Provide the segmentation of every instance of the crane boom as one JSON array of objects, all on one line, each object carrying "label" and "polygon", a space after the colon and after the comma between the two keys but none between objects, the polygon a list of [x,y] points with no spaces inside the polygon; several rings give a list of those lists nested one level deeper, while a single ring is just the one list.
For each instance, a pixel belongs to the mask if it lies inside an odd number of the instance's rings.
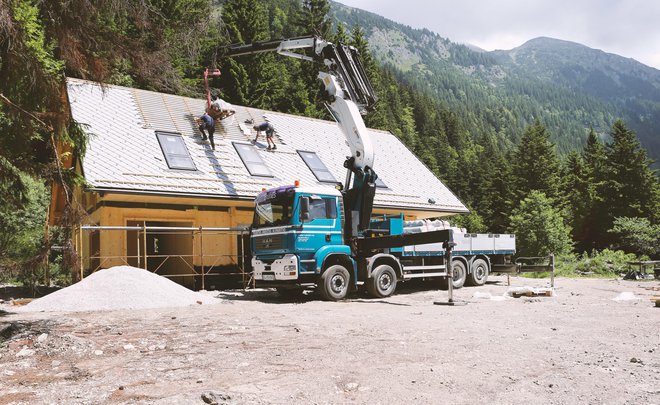
[{"label": "crane boom", "polygon": [[[350,236],[354,236],[368,227],[371,215],[377,176],[373,169],[374,151],[370,136],[362,117],[376,103],[377,98],[359,57],[357,48],[341,44],[336,45],[318,37],[310,36],[289,39],[233,45],[229,47],[228,56],[237,56],[267,52],[276,52],[282,55],[309,61],[320,61],[327,67],[328,72],[320,71],[318,77],[325,85],[326,104],[346,139],[352,155],[344,162],[344,166],[348,169],[344,189],[346,208],[350,212],[351,232]],[[294,51],[302,49],[312,49],[312,56]]]}]

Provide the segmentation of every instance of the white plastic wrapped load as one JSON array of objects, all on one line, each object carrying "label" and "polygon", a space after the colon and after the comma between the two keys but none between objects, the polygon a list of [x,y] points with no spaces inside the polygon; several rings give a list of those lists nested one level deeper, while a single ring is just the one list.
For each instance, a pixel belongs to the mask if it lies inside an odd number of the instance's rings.
[{"label": "white plastic wrapped load", "polygon": [[436,220],[421,219],[423,220],[405,221],[403,233],[418,233],[434,231],[440,230],[451,229],[458,233],[467,233],[465,228],[452,227],[448,221],[440,220],[436,219]]},{"label": "white plastic wrapped load", "polygon": [[219,98],[217,98],[211,103],[211,107],[213,110],[220,111],[231,111],[231,112],[235,111],[234,107],[229,103]]}]

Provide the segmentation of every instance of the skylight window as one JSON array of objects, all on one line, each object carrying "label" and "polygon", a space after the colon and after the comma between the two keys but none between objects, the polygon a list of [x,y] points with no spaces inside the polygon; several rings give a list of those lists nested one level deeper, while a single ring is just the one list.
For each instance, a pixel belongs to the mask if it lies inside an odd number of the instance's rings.
[{"label": "skylight window", "polygon": [[323,182],[337,183],[337,181],[324,164],[315,152],[301,151],[299,149],[298,153],[306,164],[316,177],[318,181]]},{"label": "skylight window", "polygon": [[247,169],[252,176],[273,177],[273,175],[253,145],[242,143],[233,143],[236,150]]},{"label": "skylight window", "polygon": [[171,169],[175,169],[197,171],[196,167],[191,157],[183,139],[179,133],[163,132],[158,132],[157,130],[156,134],[162,151],[168,166]]}]

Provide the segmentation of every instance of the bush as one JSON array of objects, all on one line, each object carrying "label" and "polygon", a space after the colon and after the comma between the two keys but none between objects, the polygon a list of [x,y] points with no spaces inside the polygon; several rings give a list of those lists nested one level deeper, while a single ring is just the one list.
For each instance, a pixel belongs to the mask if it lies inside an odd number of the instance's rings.
[{"label": "bush", "polygon": [[[590,255],[589,253],[579,254],[564,254],[555,256],[555,276],[560,277],[580,277],[584,276],[605,277],[617,277],[619,274],[628,270],[627,262],[641,259],[633,254],[626,253],[620,250],[616,251],[606,249],[602,251],[593,251]],[[549,277],[549,273],[538,273],[538,277]],[[530,273],[533,277],[537,277],[537,273]]]},{"label": "bush", "polygon": [[660,257],[660,225],[651,223],[648,218],[638,218],[618,217],[614,222],[614,227],[608,231],[618,237],[618,247],[624,250],[642,255],[649,255],[653,257]]},{"label": "bush", "polygon": [[602,276],[615,277],[620,273],[627,270],[627,261],[634,261],[638,259],[636,255],[631,253],[626,253],[620,250],[615,251],[607,249],[601,251],[593,251],[591,254],[585,253],[579,258],[575,270],[577,274],[584,273],[591,273]]},{"label": "bush", "polygon": [[576,269],[580,258],[576,255],[571,253],[567,254],[559,255],[555,256],[555,275],[559,277],[573,277],[577,276]]},{"label": "bush", "polygon": [[542,193],[537,191],[532,191],[527,198],[521,201],[518,207],[514,210],[510,219],[512,232],[516,234],[518,256],[546,256],[553,252],[558,255],[570,252],[572,245],[570,230],[565,224],[559,211],[553,208],[551,200]]}]

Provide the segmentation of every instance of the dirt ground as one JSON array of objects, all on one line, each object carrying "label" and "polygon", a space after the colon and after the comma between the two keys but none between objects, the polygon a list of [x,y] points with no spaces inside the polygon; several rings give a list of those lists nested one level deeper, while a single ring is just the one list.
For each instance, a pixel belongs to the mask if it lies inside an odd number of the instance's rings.
[{"label": "dirt ground", "polygon": [[[281,301],[273,291],[217,292],[218,304],[153,310],[73,313],[1,313],[0,326],[0,404],[45,403],[87,404],[110,403],[200,404],[213,402],[230,404],[349,403],[369,404],[444,403],[660,404],[660,310],[649,301],[658,282],[580,279],[556,279],[556,296],[499,299],[507,290],[506,277],[495,277],[484,287],[455,290],[455,297],[469,302],[466,306],[438,306],[433,301],[446,301],[447,293],[413,285],[386,299],[371,299],[358,295],[342,303],[324,302],[312,295],[298,301]],[[512,278],[512,286],[545,286],[549,280]],[[621,292],[632,292],[639,300],[613,301]]]}]

